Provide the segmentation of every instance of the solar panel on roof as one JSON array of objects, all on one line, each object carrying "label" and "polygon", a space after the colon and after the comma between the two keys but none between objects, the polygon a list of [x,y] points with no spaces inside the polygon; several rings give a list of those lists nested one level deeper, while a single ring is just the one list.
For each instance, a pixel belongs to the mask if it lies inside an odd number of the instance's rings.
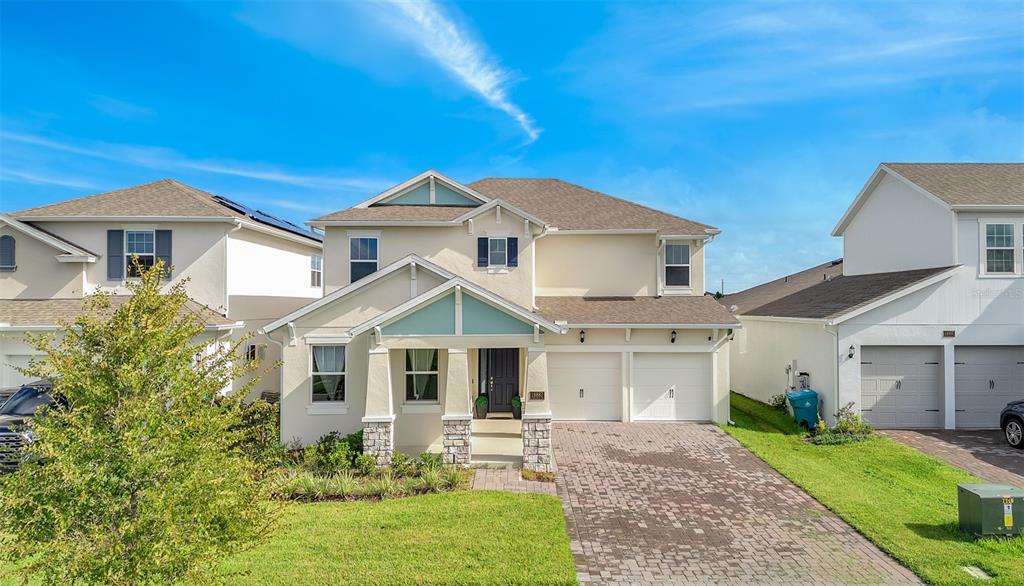
[{"label": "solar panel on roof", "polygon": [[219,195],[213,197],[219,203],[260,223],[274,227],[321,242],[323,239],[322,235],[312,231],[307,230],[293,223],[262,211],[253,209],[243,204],[234,201],[228,198]]}]

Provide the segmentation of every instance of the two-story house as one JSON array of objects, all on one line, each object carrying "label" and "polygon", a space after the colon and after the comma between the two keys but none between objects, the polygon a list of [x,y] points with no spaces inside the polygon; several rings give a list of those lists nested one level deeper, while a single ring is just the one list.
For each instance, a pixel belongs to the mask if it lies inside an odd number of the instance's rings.
[{"label": "two-story house", "polygon": [[924,164],[888,163],[880,165],[836,226],[832,236],[843,237],[844,258],[726,297],[722,302],[741,318],[744,328],[737,335],[732,354],[732,389],[763,400],[793,385],[796,374],[808,372],[811,386],[822,395],[826,417],[850,402],[876,427],[939,428],[997,428],[999,411],[1007,402],[1024,398],[1024,164]]},{"label": "two-story house", "polygon": [[351,432],[363,428],[365,449],[385,462],[393,449],[414,453],[427,449],[443,452],[448,462],[471,462],[472,408],[477,395],[487,395],[491,414],[511,411],[513,396],[522,400],[522,455],[525,466],[545,470],[551,466],[550,431],[552,420],[689,420],[725,422],[728,418],[728,341],[738,321],[704,292],[704,249],[719,230],[556,179],[485,179],[466,185],[430,170],[352,207],[308,222],[324,231],[324,297],[266,326],[265,331],[282,346],[281,440],[308,443],[331,431]]},{"label": "two-story house", "polygon": [[[185,280],[191,309],[202,314],[211,340],[233,340],[322,295],[322,244],[320,235],[237,203],[169,179],[0,215],[0,361],[3,365],[1,386],[19,385],[25,379],[14,367],[27,365],[34,351],[25,343],[24,332],[56,329],[59,322],[70,320],[82,312],[84,295],[99,291],[112,294],[114,303],[122,302],[128,292],[124,285],[137,274],[133,258],[144,267],[161,260],[174,269],[168,284]],[[261,357],[270,365],[278,358],[275,347],[254,337],[245,351],[250,358]],[[277,390],[276,375],[260,382],[255,393]]]}]

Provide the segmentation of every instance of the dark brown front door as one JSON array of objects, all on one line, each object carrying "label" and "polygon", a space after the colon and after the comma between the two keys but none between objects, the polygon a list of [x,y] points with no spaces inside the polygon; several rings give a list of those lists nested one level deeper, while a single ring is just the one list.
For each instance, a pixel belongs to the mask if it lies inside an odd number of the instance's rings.
[{"label": "dark brown front door", "polygon": [[503,348],[501,349],[486,349],[486,360],[482,362],[486,370],[484,374],[489,401],[488,410],[492,412],[506,412],[511,411],[511,398],[518,393],[518,372],[519,368],[518,348]]}]

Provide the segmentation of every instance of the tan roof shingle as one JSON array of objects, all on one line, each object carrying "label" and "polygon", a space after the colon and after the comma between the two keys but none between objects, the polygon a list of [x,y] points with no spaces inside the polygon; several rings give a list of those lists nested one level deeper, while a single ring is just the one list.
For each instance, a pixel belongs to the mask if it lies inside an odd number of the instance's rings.
[{"label": "tan roof shingle", "polygon": [[410,205],[376,205],[365,208],[352,208],[328,214],[317,218],[312,221],[339,221],[343,220],[358,221],[402,221],[450,221],[474,209],[466,206]]},{"label": "tan roof shingle", "polygon": [[841,275],[843,266],[842,259],[837,259],[742,291],[724,296],[720,301],[725,308],[738,307],[735,311],[736,315],[742,315],[751,310],[804,289]]},{"label": "tan roof shingle", "polygon": [[242,217],[226,207],[215,202],[213,195],[170,179],[163,179],[154,182],[23,210],[11,213],[15,218],[36,217],[137,217],[152,216],[175,217]]},{"label": "tan roof shingle", "polygon": [[600,324],[689,325],[739,325],[738,320],[710,296],[678,296],[656,297],[580,297],[538,296],[535,301],[539,314],[552,321],[565,321],[571,324]]},{"label": "tan roof shingle", "polygon": [[951,205],[1024,205],[1024,163],[882,163],[886,167]]},{"label": "tan roof shingle", "polygon": [[[8,299],[0,300],[0,324],[7,324],[13,326],[53,326],[63,322],[71,323],[84,312],[86,298],[61,298],[59,299]],[[226,326],[234,324],[235,322],[205,306],[189,299],[182,311],[197,314],[206,326]],[[111,303],[111,312],[131,297],[126,295],[109,296]]]}]

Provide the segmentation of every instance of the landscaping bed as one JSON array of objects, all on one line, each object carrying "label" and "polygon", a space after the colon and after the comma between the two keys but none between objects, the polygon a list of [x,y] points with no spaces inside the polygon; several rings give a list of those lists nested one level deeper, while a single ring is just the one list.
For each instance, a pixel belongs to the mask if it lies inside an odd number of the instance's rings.
[{"label": "landscaping bed", "polygon": [[834,445],[817,445],[805,440],[806,432],[796,425],[787,413],[741,395],[733,394],[731,398],[732,418],[736,425],[726,427],[725,431],[880,547],[929,583],[946,585],[980,583],[964,571],[963,566],[976,566],[993,578],[985,584],[1024,584],[1024,538],[975,540],[958,529],[957,483],[980,482],[977,478],[884,437],[871,435],[861,441]]}]

